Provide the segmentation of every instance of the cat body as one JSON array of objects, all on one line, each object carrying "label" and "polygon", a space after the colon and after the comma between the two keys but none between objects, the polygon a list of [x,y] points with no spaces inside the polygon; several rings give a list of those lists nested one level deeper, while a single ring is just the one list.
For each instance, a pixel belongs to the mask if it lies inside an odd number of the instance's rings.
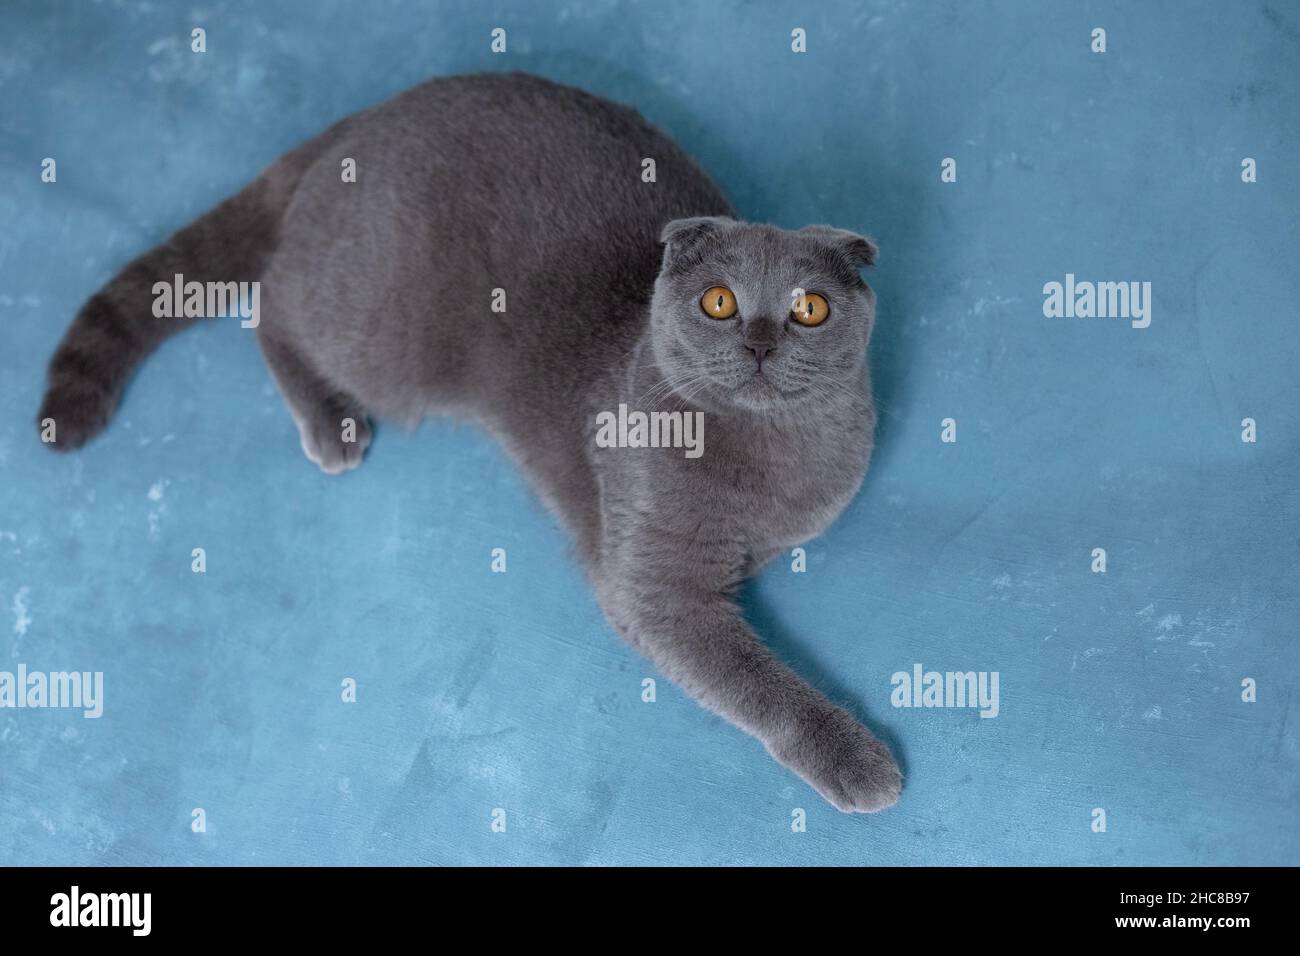
[{"label": "cat body", "polygon": [[[250,186],[131,264],[85,304],[51,364],[50,388],[38,418],[56,422],[56,448],[77,447],[106,424],[134,367],[163,339],[193,320],[157,318],[149,311],[152,284],[183,272],[187,280],[260,281],[259,346],[297,424],[306,456],[330,473],[357,467],[370,440],[369,416],[414,423],[431,414],[450,414],[477,422],[498,437],[572,536],[602,606],[617,631],[703,704],[749,732],[842,810],[876,810],[895,802],[902,781],[889,750],[845,710],[828,701],[765,650],[734,603],[739,584],[772,557],[821,533],[852,500],[867,469],[875,420],[865,359],[875,300],[857,270],[874,259],[875,247],[854,234],[820,225],[795,232],[740,222],[720,191],[679,148],[630,109],[535,77],[506,74],[435,79],[339,123],[274,163]],[[606,447],[596,440],[598,420],[620,409],[700,416],[704,453],[689,458],[680,447]],[[340,174],[346,160],[354,162],[355,182]]]}]

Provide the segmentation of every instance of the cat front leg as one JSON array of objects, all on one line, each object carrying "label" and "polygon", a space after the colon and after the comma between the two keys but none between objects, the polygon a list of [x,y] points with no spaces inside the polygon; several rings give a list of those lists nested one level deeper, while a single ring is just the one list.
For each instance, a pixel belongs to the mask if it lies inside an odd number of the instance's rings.
[{"label": "cat front leg", "polygon": [[799,775],[836,808],[845,812],[873,812],[894,805],[901,791],[901,774],[889,748],[843,708],[832,703],[776,658],[763,645],[727,592],[703,587],[683,574],[647,573],[649,569],[624,567],[618,581],[601,588],[601,599],[611,620],[624,637],[657,667],[705,707],[761,740],[775,759]]}]

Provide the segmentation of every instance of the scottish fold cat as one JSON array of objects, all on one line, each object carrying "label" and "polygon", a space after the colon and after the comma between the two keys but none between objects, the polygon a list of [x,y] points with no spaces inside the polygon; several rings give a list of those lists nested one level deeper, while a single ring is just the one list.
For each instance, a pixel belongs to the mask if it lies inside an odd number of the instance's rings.
[{"label": "scottish fold cat", "polygon": [[[530,75],[496,74],[436,79],[343,120],[272,164],[250,185],[130,264],[84,304],[53,359],[39,420],[54,427],[54,449],[76,449],[106,425],[135,366],[164,338],[201,319],[156,306],[170,283],[259,283],[255,335],[311,460],[331,474],[358,466],[370,441],[371,416],[413,423],[431,414],[452,414],[477,422],[499,438],[569,533],[608,619],[623,637],[703,705],[761,740],[771,754],[842,811],[876,811],[897,801],[902,777],[888,748],[846,710],[830,701],[767,651],[734,599],[739,585],[772,557],[821,533],[853,499],[868,466],[875,420],[866,358],[875,298],[859,273],[877,254],[871,241],[821,224],[791,231],[741,221],[715,185],[678,147],[629,108]],[[698,426],[696,455],[680,441],[685,416]],[[609,423],[621,413],[618,441],[609,441]]]}]

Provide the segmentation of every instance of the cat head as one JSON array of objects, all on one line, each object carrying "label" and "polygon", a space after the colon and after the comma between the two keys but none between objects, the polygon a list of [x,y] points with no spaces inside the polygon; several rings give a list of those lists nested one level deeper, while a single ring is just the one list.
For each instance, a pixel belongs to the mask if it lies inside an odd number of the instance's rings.
[{"label": "cat head", "polygon": [[875,262],[876,245],[855,233],[817,224],[794,231],[718,217],[700,217],[670,221],[661,232],[664,254],[651,305],[652,346],[658,367],[680,393],[700,405],[765,411],[828,400],[859,384],[875,312],[875,295],[859,275],[859,269]]}]

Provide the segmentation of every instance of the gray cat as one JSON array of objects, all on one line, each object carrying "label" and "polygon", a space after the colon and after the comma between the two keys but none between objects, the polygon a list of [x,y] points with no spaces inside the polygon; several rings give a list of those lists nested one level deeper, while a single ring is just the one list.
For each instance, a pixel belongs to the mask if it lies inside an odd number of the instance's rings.
[{"label": "gray cat", "polygon": [[[743,618],[734,598],[739,585],[772,557],[823,532],[855,496],[868,465],[875,417],[865,356],[874,316],[874,295],[858,273],[877,253],[868,239],[824,225],[792,231],[741,222],[719,190],[679,148],[628,108],[529,75],[511,74],[435,79],[343,121],[276,161],[249,186],[129,265],[83,306],[53,359],[40,420],[54,419],[57,450],[78,447],[105,426],[134,368],[159,342],[198,318],[156,318],[154,283],[260,281],[259,345],[296,422],[306,456],[330,474],[357,466],[370,440],[368,415],[413,422],[445,412],[478,422],[501,440],[569,532],[610,622],[629,642],[701,703],[762,741],[771,754],[842,811],[876,811],[897,801],[902,778],[889,749],[860,723],[771,656]],[[634,426],[612,447],[598,432],[624,404],[623,413],[654,413],[651,440]],[[707,426],[694,457],[672,444],[683,414]],[[355,182],[340,174],[345,159],[355,160]]]}]

